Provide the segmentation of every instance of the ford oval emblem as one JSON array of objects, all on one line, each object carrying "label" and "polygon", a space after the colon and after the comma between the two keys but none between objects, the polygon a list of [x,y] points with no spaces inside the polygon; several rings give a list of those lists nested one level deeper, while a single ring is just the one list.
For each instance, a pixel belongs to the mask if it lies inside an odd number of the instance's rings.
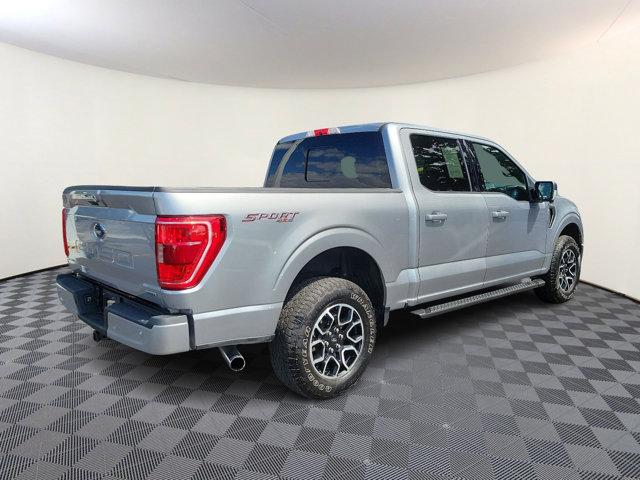
[{"label": "ford oval emblem", "polygon": [[99,223],[95,223],[93,228],[93,232],[96,238],[100,240],[104,239],[106,235],[106,231],[102,224]]}]

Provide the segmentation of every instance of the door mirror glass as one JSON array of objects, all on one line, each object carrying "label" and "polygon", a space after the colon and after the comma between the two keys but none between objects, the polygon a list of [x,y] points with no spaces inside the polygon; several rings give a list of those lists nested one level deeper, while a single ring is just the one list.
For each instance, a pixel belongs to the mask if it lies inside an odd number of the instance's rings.
[{"label": "door mirror glass", "polygon": [[556,187],[554,182],[550,181],[540,181],[535,183],[535,190],[536,200],[539,202],[549,202],[553,201],[555,193]]}]

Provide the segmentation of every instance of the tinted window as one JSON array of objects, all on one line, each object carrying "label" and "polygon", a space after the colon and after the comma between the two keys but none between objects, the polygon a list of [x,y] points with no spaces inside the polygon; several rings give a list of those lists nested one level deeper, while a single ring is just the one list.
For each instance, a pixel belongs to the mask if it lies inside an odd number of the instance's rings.
[{"label": "tinted window", "polygon": [[467,173],[458,142],[454,139],[415,134],[411,134],[410,138],[420,180],[423,185],[433,191],[469,191],[470,189]]},{"label": "tinted window", "polygon": [[529,195],[527,185],[526,176],[522,170],[503,152],[495,147],[478,143],[471,142],[471,144],[479,165],[480,182],[481,190],[489,192],[498,192],[506,194],[517,200],[529,200]]},{"label": "tinted window", "polygon": [[[275,177],[278,168],[284,157],[291,148],[294,142],[276,143],[272,156],[267,174],[267,182],[272,181]],[[273,186],[271,185],[264,185],[267,186]]]},{"label": "tinted window", "polygon": [[270,187],[335,188],[391,188],[391,184],[387,161],[380,132],[362,132],[360,133],[339,134],[311,137],[300,140],[278,144],[275,149],[269,168],[265,186]]}]

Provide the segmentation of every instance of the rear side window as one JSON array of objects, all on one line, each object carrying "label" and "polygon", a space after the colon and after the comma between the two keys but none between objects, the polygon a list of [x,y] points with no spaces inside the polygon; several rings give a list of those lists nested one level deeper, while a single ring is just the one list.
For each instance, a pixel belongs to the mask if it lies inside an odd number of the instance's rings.
[{"label": "rear side window", "polygon": [[410,139],[420,181],[425,187],[433,191],[470,191],[470,184],[458,141],[455,139],[417,134],[411,134]]},{"label": "rear side window", "polygon": [[392,188],[382,137],[379,132],[358,132],[360,133],[339,134],[311,137],[300,140],[277,144],[269,167],[265,187],[299,188]]}]

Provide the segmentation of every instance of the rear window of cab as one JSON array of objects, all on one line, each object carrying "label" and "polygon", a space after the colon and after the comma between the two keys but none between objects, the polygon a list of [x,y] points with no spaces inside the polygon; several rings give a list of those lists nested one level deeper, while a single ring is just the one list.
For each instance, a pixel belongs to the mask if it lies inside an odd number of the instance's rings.
[{"label": "rear window of cab", "polygon": [[282,188],[392,188],[381,132],[358,132],[353,133],[316,136],[277,144],[269,166],[265,187]]}]

